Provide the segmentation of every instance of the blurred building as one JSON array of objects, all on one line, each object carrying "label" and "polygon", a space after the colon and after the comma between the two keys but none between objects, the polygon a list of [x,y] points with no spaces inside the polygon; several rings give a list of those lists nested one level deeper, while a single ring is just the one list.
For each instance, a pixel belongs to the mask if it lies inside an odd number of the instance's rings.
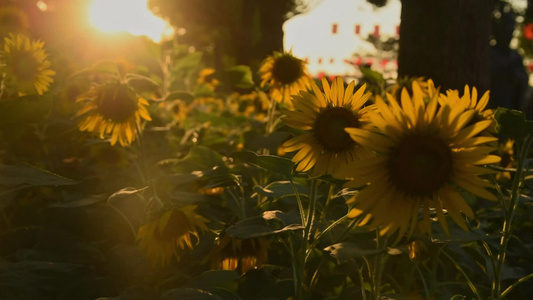
[{"label": "blurred building", "polygon": [[355,76],[359,73],[356,65],[370,65],[375,69],[395,76],[396,68],[395,51],[384,51],[383,45],[388,41],[398,39],[400,19],[400,12],[401,4],[400,0],[389,0],[386,6],[378,8],[364,0],[323,0],[308,12],[294,17],[284,23],[284,47],[286,51],[292,50],[294,55],[307,61],[309,70],[313,76],[319,77],[325,75],[330,76],[334,75]]}]

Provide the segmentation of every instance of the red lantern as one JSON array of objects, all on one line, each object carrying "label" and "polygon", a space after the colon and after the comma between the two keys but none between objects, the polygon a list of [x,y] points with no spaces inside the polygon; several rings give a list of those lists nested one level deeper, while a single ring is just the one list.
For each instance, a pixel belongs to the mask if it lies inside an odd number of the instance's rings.
[{"label": "red lantern", "polygon": [[523,29],[523,33],[524,37],[528,40],[533,40],[533,23],[529,23],[525,25]]}]

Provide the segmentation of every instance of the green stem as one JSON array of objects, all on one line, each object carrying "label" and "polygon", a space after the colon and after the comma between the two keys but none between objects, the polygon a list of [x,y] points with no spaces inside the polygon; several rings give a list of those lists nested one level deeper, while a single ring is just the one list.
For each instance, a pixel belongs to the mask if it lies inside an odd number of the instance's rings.
[{"label": "green stem", "polygon": [[458,271],[462,274],[466,281],[466,282],[474,294],[477,300],[478,299],[482,299],[479,294],[476,287],[462,268],[453,257],[446,252],[443,248],[439,248],[439,253],[443,253],[454,265]]},{"label": "green stem", "polygon": [[320,240],[322,236],[327,233],[332,229],[344,221],[347,217],[347,215],[345,215],[337,220],[331,224],[319,234],[316,238],[307,249],[306,257],[305,261],[307,261],[311,252],[312,252],[312,249],[314,249]]},{"label": "green stem", "polygon": [[142,131],[141,125],[140,122],[136,122],[137,132],[137,137],[141,159],[141,164],[140,168],[138,167],[136,168],[140,169],[140,174],[141,180],[143,185],[147,186],[147,175],[148,175],[146,159],[146,153]]},{"label": "green stem", "polygon": [[366,300],[367,299],[365,291],[365,282],[363,274],[362,267],[358,267],[360,266],[354,261],[354,263],[357,269],[359,277],[361,289],[362,296],[362,300]]},{"label": "green stem", "polygon": [[500,298],[503,299],[517,286],[522,283],[530,279],[531,278],[533,278],[533,273],[527,275],[526,276],[519,279],[511,285],[504,291],[501,293]]},{"label": "green stem", "polygon": [[317,180],[313,179],[311,183],[310,199],[309,202],[307,219],[305,224],[304,235],[304,240],[307,241],[309,240],[311,235],[311,231],[313,230],[313,224],[315,220],[316,202],[316,192],[318,184]]},{"label": "green stem", "polygon": [[419,275],[422,283],[423,285],[425,295],[426,299],[430,299],[430,293],[425,279],[422,273],[422,272],[418,266],[418,264],[416,261],[414,264],[415,269]]},{"label": "green stem", "polygon": [[505,217],[502,230],[502,236],[500,240],[500,247],[497,258],[495,275],[492,286],[492,290],[491,297],[498,300],[501,296],[500,294],[501,288],[501,275],[506,256],[508,244],[512,235],[512,228],[513,218],[520,194],[523,174],[525,167],[525,163],[533,138],[532,136],[528,135],[520,146],[520,151],[517,160],[517,169],[513,179],[510,199],[508,203],[503,205]]},{"label": "green stem", "polygon": [[303,238],[301,248],[299,252],[298,261],[299,268],[300,274],[299,274],[301,282],[300,283],[300,293],[296,299],[306,299],[306,291],[303,289],[305,273],[305,266],[307,255],[309,249],[309,240],[311,236],[311,232],[313,231],[313,225],[315,217],[316,203],[317,200],[316,193],[318,181],[314,179],[311,182],[311,187],[309,203],[308,210],[303,233]]},{"label": "green stem", "polygon": [[[372,273],[370,278],[372,279],[371,296],[371,300],[378,300],[379,298],[382,274],[384,267],[384,256],[388,254],[383,252],[375,256],[372,269]],[[379,235],[379,230],[376,230],[376,249],[384,250],[387,243],[387,237],[384,238]]]},{"label": "green stem", "polygon": [[490,247],[486,241],[481,241],[481,243],[483,246],[490,259],[491,264],[494,278],[497,278],[499,275],[497,271],[495,258]]},{"label": "green stem", "polygon": [[137,239],[137,232],[133,225],[130,221],[127,216],[116,207],[109,202],[111,201],[108,201],[109,206],[119,215],[121,216],[121,217],[125,222],[127,224],[130,231],[132,235],[134,241],[138,240]]},{"label": "green stem", "polygon": [[299,251],[295,251],[295,250],[293,246],[292,238],[289,244],[290,251],[293,270],[294,284],[295,295],[295,299],[303,299],[303,292],[304,294],[303,286],[303,282],[304,266],[299,263],[301,261],[298,259],[299,255]]},{"label": "green stem", "polygon": [[325,203],[324,208],[321,212],[320,216],[320,220],[325,217],[325,215],[326,209],[330,203],[333,196],[335,190],[335,186],[334,184],[330,184],[328,193],[327,198]]},{"label": "green stem", "polygon": [[301,220],[302,225],[306,224],[306,220],[305,213],[301,199],[298,191],[292,179],[289,180],[289,181],[293,190],[294,191],[298,206]]},{"label": "green stem", "polygon": [[292,267],[293,275],[294,281],[293,279],[294,284],[293,285],[295,297],[301,294],[300,287],[301,286],[300,282],[298,269],[297,262],[295,255],[295,253],[292,241],[292,234],[290,234],[288,241],[288,243],[285,239],[278,237],[278,239],[281,244],[289,254],[291,258]]},{"label": "green stem", "polygon": [[[274,127],[274,120],[276,109],[277,102],[271,97],[270,98],[270,104],[267,117],[266,132],[266,136],[270,135],[273,131]],[[282,93],[284,96],[285,87],[283,87],[282,89]],[[284,101],[283,97],[282,99],[282,103]]]}]

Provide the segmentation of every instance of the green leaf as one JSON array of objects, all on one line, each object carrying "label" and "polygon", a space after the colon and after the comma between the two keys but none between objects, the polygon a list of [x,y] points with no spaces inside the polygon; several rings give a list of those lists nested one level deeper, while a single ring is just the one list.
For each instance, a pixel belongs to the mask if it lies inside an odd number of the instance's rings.
[{"label": "green leaf", "polygon": [[173,91],[164,97],[162,101],[182,100],[183,101],[187,103],[189,103],[193,101],[194,99],[194,95],[188,92],[184,91]]},{"label": "green leaf", "polygon": [[201,203],[210,202],[211,199],[212,201],[212,196],[203,195],[198,193],[185,192],[181,191],[174,191],[169,194],[169,195],[171,203],[177,206],[190,205]]},{"label": "green leaf", "polygon": [[370,80],[371,80],[377,83],[382,82],[384,82],[384,78],[382,74],[370,68],[366,67],[361,67],[359,68],[365,79]]},{"label": "green leaf", "polygon": [[239,65],[232,67],[225,70],[226,75],[230,82],[230,84],[238,88],[248,89],[254,87],[254,83],[251,68],[245,65]]},{"label": "green leaf", "polygon": [[515,140],[520,141],[524,138],[526,134],[530,134],[533,133],[533,127],[530,122],[526,123],[525,116],[523,112],[516,110],[512,110],[500,107],[496,111],[494,117],[498,123],[496,127],[498,133],[507,137]]},{"label": "green leaf", "polygon": [[477,228],[473,228],[469,231],[465,231],[462,229],[449,219],[448,221],[449,227],[449,236],[445,233],[441,226],[434,224],[432,231],[433,231],[433,243],[447,243],[454,242],[465,243],[469,242],[486,240],[499,238],[499,235],[489,235],[484,231]]},{"label": "green leaf", "polygon": [[[145,210],[145,203],[142,197],[137,194],[141,193],[149,187],[145,187],[140,189],[136,189],[132,187],[128,187],[120,190],[112,194],[108,199],[108,203],[130,226],[140,226],[143,222]],[[134,232],[131,233],[135,236]]]},{"label": "green leaf", "polygon": [[[292,185],[289,181],[276,181],[271,183],[264,187],[258,186],[254,186],[253,191],[260,195],[271,198],[276,198],[294,195],[295,193],[294,189]],[[308,188],[297,183],[293,183],[298,193],[307,195],[309,193]]]},{"label": "green leaf", "polygon": [[0,298],[5,299],[43,299],[42,296],[47,292],[54,292],[59,290],[60,286],[64,288],[70,284],[65,281],[80,275],[80,266],[75,264],[38,261],[32,261],[10,262],[0,260]]},{"label": "green leaf", "polygon": [[0,102],[0,123],[8,124],[17,123],[33,123],[45,121],[52,109],[53,99],[49,94],[43,96],[37,95],[33,95],[21,97],[5,99]]},{"label": "green leaf", "polygon": [[203,83],[196,85],[193,92],[195,98],[196,97],[212,97],[215,95],[213,91],[211,90],[207,84]]},{"label": "green leaf", "polygon": [[109,195],[108,201],[112,202],[117,200],[118,199],[126,197],[142,192],[148,188],[149,187],[144,187],[140,189],[138,189],[131,187],[126,187],[114,193],[110,196]]},{"label": "green leaf", "polygon": [[0,185],[12,187],[25,185],[34,186],[61,186],[77,184],[78,182],[39,168],[24,164],[18,165],[0,165]]},{"label": "green leaf", "polygon": [[330,254],[337,259],[338,263],[342,263],[354,258],[377,255],[385,252],[384,250],[378,249],[365,249],[361,248],[358,244],[347,242],[343,243],[338,243],[327,247],[323,250],[330,252]]},{"label": "green leaf", "polygon": [[211,270],[202,273],[191,280],[188,284],[192,287],[206,290],[214,287],[218,288],[222,288],[229,291],[236,291],[238,283],[239,275],[236,271],[224,270]]},{"label": "green leaf", "polygon": [[106,198],[99,195],[95,196],[90,196],[77,200],[64,203],[58,203],[50,205],[50,207],[63,208],[76,208],[88,206],[98,203],[104,200]]},{"label": "green leaf", "polygon": [[117,64],[115,61],[109,60],[103,60],[98,62],[92,66],[83,69],[70,76],[70,78],[71,78],[93,74],[104,74],[102,73],[119,74]]},{"label": "green leaf", "polygon": [[284,213],[280,211],[267,211],[261,216],[255,216],[240,221],[226,229],[227,234],[233,237],[242,239],[279,234],[286,231],[300,230],[303,229],[299,217],[295,211],[295,214],[288,213]]},{"label": "green leaf", "polygon": [[284,175],[288,177],[292,177],[294,165],[294,163],[289,159],[271,155],[257,155],[256,153],[249,151],[242,151],[238,152],[234,152],[231,157],[233,157],[247,163],[266,170],[272,172],[278,173]]},{"label": "green leaf", "polygon": [[125,81],[137,92],[153,92],[158,90],[159,88],[159,84],[150,78],[148,77],[136,74],[127,74],[125,77]]},{"label": "green leaf", "polygon": [[238,186],[241,184],[241,180],[240,176],[230,172],[227,168],[221,168],[217,166],[209,170],[202,172],[195,172],[201,175],[201,181],[205,182],[204,187],[207,188],[211,188],[229,186]]},{"label": "green leaf", "polygon": [[216,295],[211,293],[204,290],[189,288],[175,288],[177,289],[168,290],[162,293],[161,300],[224,300]]},{"label": "green leaf", "polygon": [[202,146],[195,146],[190,149],[188,154],[182,159],[176,162],[177,173],[187,173],[195,171],[204,171],[212,169],[215,167],[225,167],[225,163],[221,155],[215,151],[209,148]]}]

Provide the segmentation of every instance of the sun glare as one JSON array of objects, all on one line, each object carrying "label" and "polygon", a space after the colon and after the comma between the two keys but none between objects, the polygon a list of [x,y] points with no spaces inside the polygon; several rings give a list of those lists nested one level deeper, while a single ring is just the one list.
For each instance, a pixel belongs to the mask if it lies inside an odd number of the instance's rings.
[{"label": "sun glare", "polygon": [[168,35],[171,30],[170,26],[163,20],[151,13],[147,6],[147,0],[93,0],[90,10],[90,21],[95,27],[104,32],[112,33],[117,32],[128,32],[134,35],[142,35],[147,36],[156,42],[159,42],[163,36]]}]

